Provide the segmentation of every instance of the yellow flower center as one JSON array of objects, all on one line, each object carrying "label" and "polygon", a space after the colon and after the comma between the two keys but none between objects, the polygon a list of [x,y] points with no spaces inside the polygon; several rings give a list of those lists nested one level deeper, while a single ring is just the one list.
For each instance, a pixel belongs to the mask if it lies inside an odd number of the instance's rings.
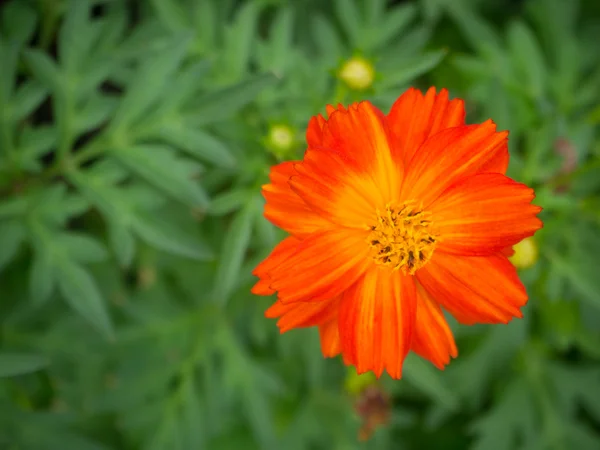
[{"label": "yellow flower center", "polygon": [[372,255],[376,263],[388,266],[395,270],[401,269],[406,274],[413,274],[429,261],[435,249],[437,238],[432,229],[431,212],[423,211],[416,201],[412,200],[399,205],[388,204],[383,212],[377,211],[377,223],[370,227],[371,232],[368,237],[368,242],[372,250]]}]

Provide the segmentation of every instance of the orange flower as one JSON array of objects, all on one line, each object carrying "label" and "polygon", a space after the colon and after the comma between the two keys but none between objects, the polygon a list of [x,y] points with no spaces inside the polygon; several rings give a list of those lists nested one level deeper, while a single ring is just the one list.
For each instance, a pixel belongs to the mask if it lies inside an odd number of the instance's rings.
[{"label": "orange flower", "polygon": [[543,225],[536,215],[542,209],[532,204],[533,190],[504,176],[508,165],[507,132],[497,132],[494,122],[466,126],[463,100],[449,100],[447,91],[430,88],[425,96],[418,90],[410,89],[395,102],[387,116],[367,101],[349,106],[327,107],[328,120],[319,115],[311,119],[307,132],[308,147],[302,161],[286,162],[271,168],[270,183],[262,188],[266,199],[265,216],[273,223],[290,233],[253,272],[260,279],[252,291],[259,295],[278,295],[277,301],[266,312],[266,317],[277,318],[281,333],[294,328],[319,326],[323,355],[331,357],[341,353],[346,364],[355,365],[358,373],[372,371],[379,377],[385,369],[393,378],[400,378],[405,357],[410,349],[442,369],[458,351],[441,308],[446,310],[462,323],[506,323],[514,317],[522,317],[520,309],[527,302],[527,295],[505,250],[533,233]]}]

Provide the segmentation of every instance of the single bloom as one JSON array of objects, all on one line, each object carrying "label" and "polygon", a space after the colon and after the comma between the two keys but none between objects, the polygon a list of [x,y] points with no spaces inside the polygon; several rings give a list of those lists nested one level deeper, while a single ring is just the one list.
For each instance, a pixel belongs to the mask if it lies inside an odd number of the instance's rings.
[{"label": "single bloom", "polygon": [[355,366],[358,373],[373,371],[379,378],[385,369],[392,378],[401,378],[403,361],[410,350],[442,369],[458,352],[443,309],[463,324],[507,323],[514,317],[522,317],[521,310],[528,297],[512,263],[507,259],[508,249],[543,226],[536,216],[542,208],[532,205],[534,190],[505,176],[509,159],[506,131],[497,132],[493,121],[466,126],[463,100],[449,99],[447,90],[429,89],[425,95],[411,88],[397,99],[387,116],[367,101],[352,104],[348,108],[327,106],[328,119],[320,115],[312,118],[306,131],[307,149],[301,161],[285,162],[271,168],[270,183],[263,187],[266,219],[290,233],[253,272],[259,279],[251,291],[259,295],[277,294],[277,300],[266,312],[266,317],[277,318],[281,333],[296,328],[318,326],[323,356],[332,357],[341,354],[346,364]]}]

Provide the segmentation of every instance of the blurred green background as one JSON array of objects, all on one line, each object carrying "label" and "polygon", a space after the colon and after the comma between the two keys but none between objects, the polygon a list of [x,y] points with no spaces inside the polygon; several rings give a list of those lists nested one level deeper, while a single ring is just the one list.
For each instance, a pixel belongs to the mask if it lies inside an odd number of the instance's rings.
[{"label": "blurred green background", "polygon": [[[280,449],[287,450],[418,449],[519,450],[600,449],[600,4],[597,0],[432,0],[387,2],[383,0],[72,0],[7,0],[0,5],[0,450],[179,450]],[[306,123],[329,103],[368,99],[385,110],[408,87],[434,85],[466,100],[470,123],[492,118],[510,132],[511,176],[536,188],[545,227],[517,251],[516,263],[531,296],[523,318],[507,325],[455,327],[460,355],[444,372],[410,355],[401,381],[354,376],[338,359],[322,359],[316,329],[295,330],[280,337],[274,321],[262,317],[272,299],[251,296],[252,269],[284,235],[263,219],[260,189],[273,163],[302,156]]]}]

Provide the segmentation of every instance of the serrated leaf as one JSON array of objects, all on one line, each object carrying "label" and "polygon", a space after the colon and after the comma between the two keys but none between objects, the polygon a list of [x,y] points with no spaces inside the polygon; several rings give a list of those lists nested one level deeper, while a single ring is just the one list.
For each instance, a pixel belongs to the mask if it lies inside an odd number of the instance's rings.
[{"label": "serrated leaf", "polygon": [[232,221],[225,236],[215,279],[212,295],[213,301],[224,305],[228,300],[236,284],[236,280],[246,252],[249,244],[258,202],[256,199],[247,204],[243,209],[238,212],[236,216]]},{"label": "serrated leaf", "polygon": [[0,223],[0,272],[16,255],[18,250],[26,235],[23,223],[16,220],[11,220],[11,221]]},{"label": "serrated leaf", "polygon": [[138,175],[150,184],[176,199],[185,203],[203,208],[207,207],[209,203],[207,195],[198,183],[192,178],[193,174],[190,169],[194,169],[188,160],[178,158],[176,152],[171,148],[165,146],[151,145],[137,145],[112,149],[111,153],[130,170]]},{"label": "serrated leaf", "polygon": [[179,147],[187,153],[202,160],[209,162],[224,168],[233,168],[236,164],[236,160],[224,143],[204,131],[197,128],[186,127],[180,122],[167,122],[160,126],[156,132],[157,137],[172,145]]},{"label": "serrated leaf", "polygon": [[23,353],[16,353],[0,352],[0,377],[8,377],[20,375],[37,371],[48,365],[47,359],[40,355]]},{"label": "serrated leaf", "polygon": [[248,78],[244,81],[232,86],[216,91],[208,93],[198,98],[187,110],[184,115],[184,121],[194,127],[219,121],[229,118],[238,110],[253,100],[261,90],[274,84],[277,79],[273,74],[263,74]]},{"label": "serrated leaf", "polygon": [[117,128],[120,133],[143,115],[152,104],[161,96],[163,88],[174,74],[186,55],[191,39],[187,33],[170,39],[157,54],[145,59],[128,88],[113,118],[111,127],[114,132]]},{"label": "serrated leaf", "polygon": [[57,287],[69,305],[90,323],[93,325],[108,338],[112,338],[114,334],[113,327],[104,302],[92,276],[84,269],[70,260],[65,258],[56,258],[55,263],[55,272]]}]

